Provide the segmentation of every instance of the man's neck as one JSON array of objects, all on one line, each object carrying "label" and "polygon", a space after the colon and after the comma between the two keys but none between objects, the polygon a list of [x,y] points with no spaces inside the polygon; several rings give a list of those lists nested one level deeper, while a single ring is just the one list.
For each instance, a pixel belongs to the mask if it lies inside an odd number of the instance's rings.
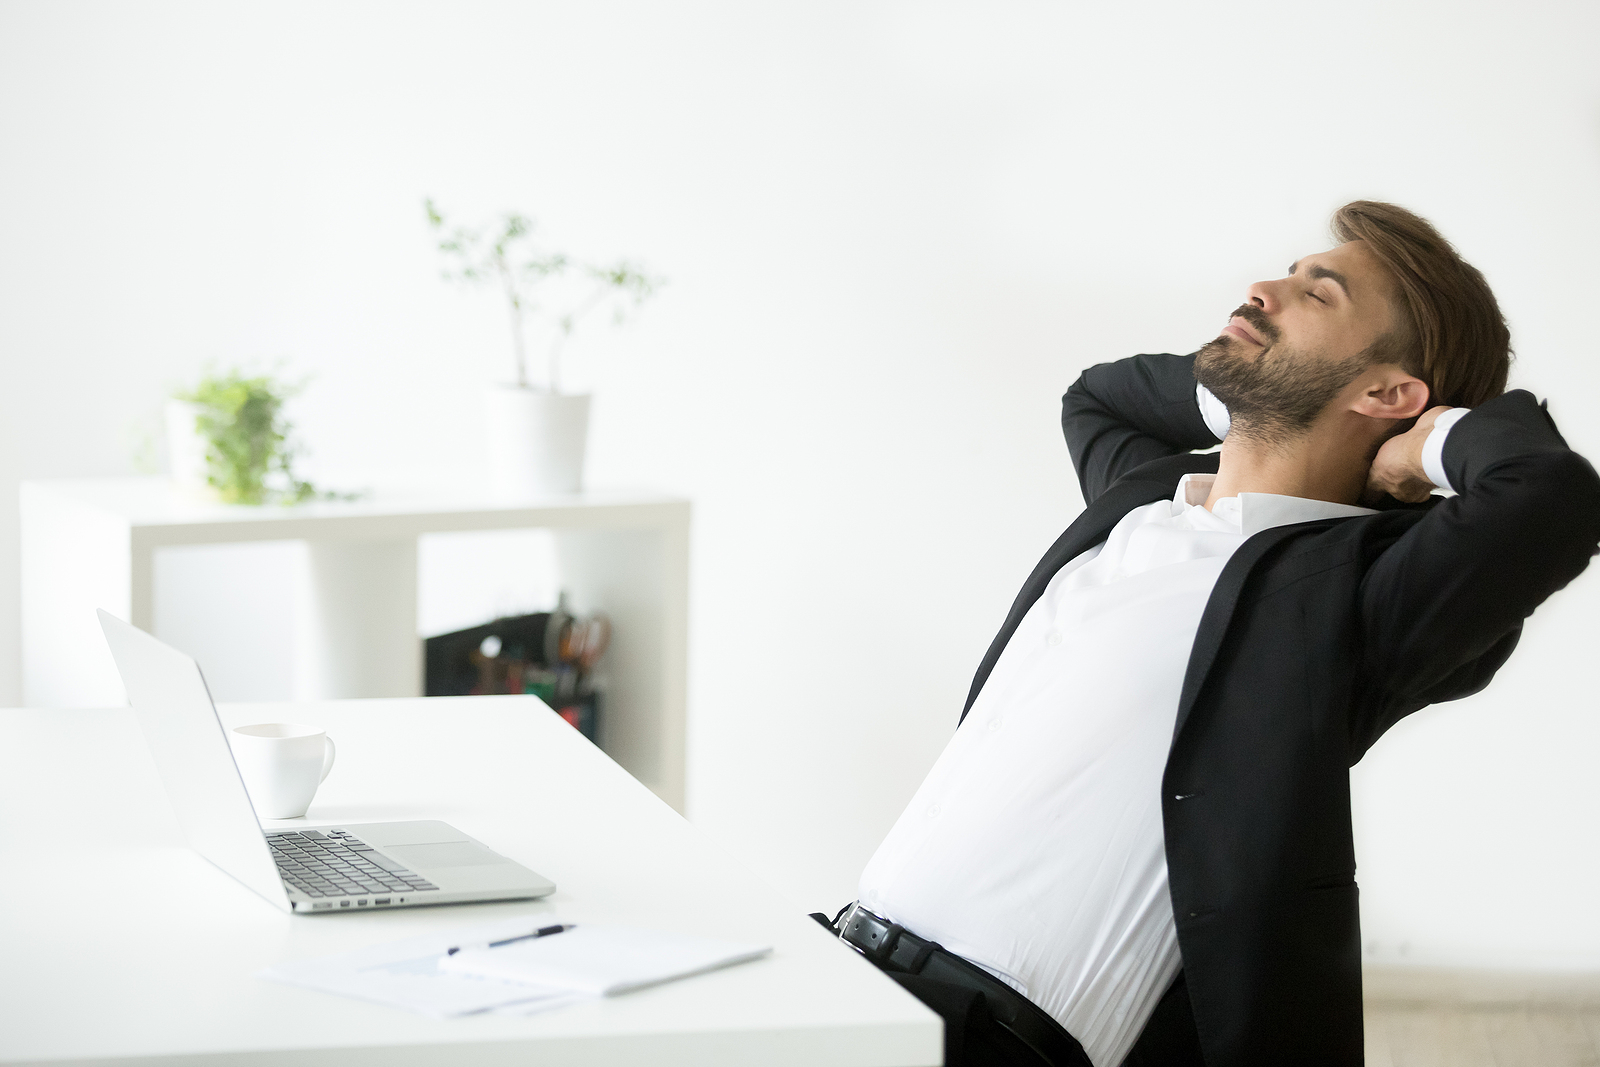
[{"label": "man's neck", "polygon": [[1350,438],[1330,432],[1331,427],[1320,423],[1298,437],[1266,443],[1245,433],[1230,433],[1222,446],[1219,470],[1205,505],[1209,510],[1219,500],[1245,493],[1266,493],[1354,505],[1360,501],[1371,459],[1350,448]]}]

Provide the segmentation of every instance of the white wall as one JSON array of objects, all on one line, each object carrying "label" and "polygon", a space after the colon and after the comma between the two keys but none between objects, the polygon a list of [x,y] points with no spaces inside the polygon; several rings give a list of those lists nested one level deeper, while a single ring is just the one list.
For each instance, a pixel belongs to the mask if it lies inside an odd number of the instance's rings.
[{"label": "white wall", "polygon": [[[1354,196],[1390,198],[1430,215],[1490,277],[1514,326],[1518,383],[1548,395],[1574,446],[1600,456],[1593,314],[1600,229],[1600,9],[1587,2],[1290,5],[1086,4],[78,4],[9,2],[0,14],[0,700],[17,695],[16,480],[130,472],[129,431],[207,360],[277,359],[317,376],[296,411],[320,478],[349,485],[475,464],[477,392],[506,367],[500,308],[439,283],[419,212],[424,193],[465,214],[524,209],[575,251],[640,257],[672,280],[635,330],[589,336],[578,378],[597,387],[591,483],[652,485],[694,497],[690,810],[808,908],[834,908],[952,730],[972,670],[1031,563],[1081,506],[1056,424],[1059,395],[1084,365],[1141,351],[1188,351],[1213,335],[1245,285],[1324,245],[1328,213]],[[1590,574],[1534,619],[1523,649],[1488,695],[1408,721],[1357,770],[1366,931],[1378,959],[1600,967],[1593,754],[1600,746],[1588,652],[1600,582]]]}]

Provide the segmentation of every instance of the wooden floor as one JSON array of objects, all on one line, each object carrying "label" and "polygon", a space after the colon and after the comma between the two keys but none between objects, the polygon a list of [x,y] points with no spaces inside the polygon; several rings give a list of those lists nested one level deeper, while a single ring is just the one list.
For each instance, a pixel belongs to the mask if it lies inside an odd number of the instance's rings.
[{"label": "wooden floor", "polygon": [[1451,971],[1368,971],[1364,978],[1367,1067],[1600,1067],[1600,975],[1515,974]]}]

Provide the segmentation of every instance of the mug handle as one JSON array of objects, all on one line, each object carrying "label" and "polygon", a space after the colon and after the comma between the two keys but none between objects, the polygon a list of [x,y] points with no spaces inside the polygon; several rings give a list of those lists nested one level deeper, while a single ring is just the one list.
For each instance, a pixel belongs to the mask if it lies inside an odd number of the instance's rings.
[{"label": "mug handle", "polygon": [[322,771],[319,779],[319,783],[325,780],[332,768],[336,755],[336,747],[331,737],[324,735],[326,745]]}]

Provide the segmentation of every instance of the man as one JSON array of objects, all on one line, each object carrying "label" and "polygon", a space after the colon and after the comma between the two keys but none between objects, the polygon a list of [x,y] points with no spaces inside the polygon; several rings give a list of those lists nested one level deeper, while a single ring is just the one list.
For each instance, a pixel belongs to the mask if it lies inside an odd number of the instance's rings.
[{"label": "man", "polygon": [[1359,927],[1347,770],[1397,720],[1427,705],[1481,690],[1510,654],[1532,609],[1583,571],[1600,540],[1600,481],[1528,392],[1505,392],[1510,337],[1487,283],[1425,220],[1392,205],[1356,201],[1334,215],[1335,249],[1300,259],[1282,279],[1254,284],[1219,336],[1193,356],[1149,355],[1089,368],[1064,396],[1063,427],[1088,506],[1031,574],[978,670],[957,732],[861,877],[859,900],[834,920],[840,934],[945,1017],[948,1063],[1143,1065],[1360,1064],[1363,1054]]}]

